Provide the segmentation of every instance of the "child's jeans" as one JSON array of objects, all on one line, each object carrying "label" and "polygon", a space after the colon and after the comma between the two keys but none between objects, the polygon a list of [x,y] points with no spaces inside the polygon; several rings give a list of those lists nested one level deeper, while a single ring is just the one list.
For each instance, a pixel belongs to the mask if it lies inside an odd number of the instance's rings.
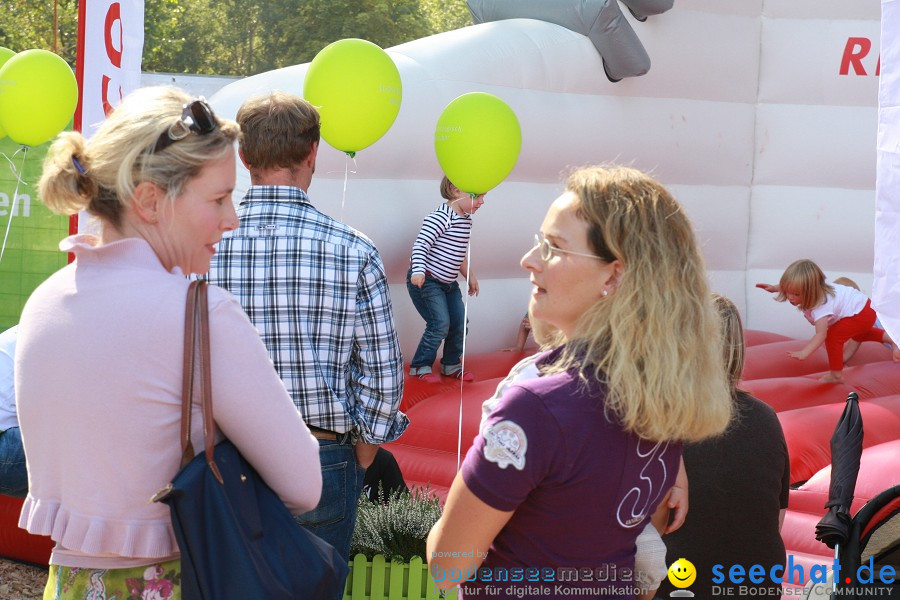
[{"label": "child's jeans", "polygon": [[431,374],[439,345],[444,341],[444,350],[441,362],[443,374],[452,374],[460,370],[465,325],[464,320],[464,306],[459,285],[456,281],[447,284],[426,274],[422,288],[418,288],[410,282],[411,270],[407,273],[407,286],[410,297],[416,309],[426,322],[426,327],[410,365],[412,375]]}]

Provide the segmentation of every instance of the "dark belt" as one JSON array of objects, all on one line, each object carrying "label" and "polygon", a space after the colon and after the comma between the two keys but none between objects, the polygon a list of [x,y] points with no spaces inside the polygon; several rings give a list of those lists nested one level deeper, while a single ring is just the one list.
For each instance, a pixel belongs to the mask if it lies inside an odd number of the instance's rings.
[{"label": "dark belt", "polygon": [[341,439],[345,434],[343,434],[328,430],[309,425],[307,426],[315,439],[333,441]]},{"label": "dark belt", "polygon": [[451,282],[447,282],[440,278],[430,271],[426,270],[425,272],[425,276],[432,279],[444,284],[453,283]]}]

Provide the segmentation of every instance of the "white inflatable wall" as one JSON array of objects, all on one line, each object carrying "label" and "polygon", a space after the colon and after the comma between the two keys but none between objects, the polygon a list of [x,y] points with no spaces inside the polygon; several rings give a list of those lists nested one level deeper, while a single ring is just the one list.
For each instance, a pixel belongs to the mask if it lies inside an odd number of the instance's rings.
[{"label": "white inflatable wall", "polygon": [[[482,24],[418,40],[389,49],[403,80],[403,102],[395,125],[381,140],[358,154],[343,195],[346,157],[323,143],[310,195],[315,206],[365,232],[380,248],[388,273],[404,355],[411,357],[424,325],[407,296],[404,282],[411,246],[423,217],[439,203],[438,184],[441,174],[433,149],[434,124],[445,105],[464,92],[485,91],[503,98],[517,113],[523,132],[522,156],[509,178],[488,195],[486,204],[475,217],[472,266],[481,284],[481,296],[469,300],[468,352],[492,351],[512,345],[531,288],[517,261],[530,246],[549,203],[561,192],[563,175],[575,166],[610,162],[628,164],[652,172],[673,191],[691,215],[706,258],[713,289],[737,301],[748,327],[804,337],[813,330],[791,306],[773,302],[770,295],[753,287],[756,281],[775,282],[789,262],[804,257],[817,261],[830,277],[850,276],[868,293],[872,283],[879,0],[741,0],[677,0],[673,9],[644,23],[631,22],[653,61],[649,74],[611,84],[604,75],[600,57],[588,38],[547,22],[519,19]],[[211,99],[218,113],[232,117],[245,97],[278,89],[301,95],[306,64],[253,76],[225,87]],[[236,200],[250,182],[241,168]]]}]

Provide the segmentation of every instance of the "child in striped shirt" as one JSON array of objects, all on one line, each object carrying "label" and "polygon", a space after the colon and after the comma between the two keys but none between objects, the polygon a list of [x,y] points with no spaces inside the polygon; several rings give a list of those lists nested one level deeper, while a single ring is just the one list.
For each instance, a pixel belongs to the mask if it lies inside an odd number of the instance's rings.
[{"label": "child in striped shirt", "polygon": [[468,381],[475,379],[471,373],[463,372],[461,362],[465,329],[464,306],[457,278],[460,274],[468,278],[468,295],[477,295],[479,290],[477,279],[468,269],[467,251],[472,225],[471,217],[485,201],[483,193],[474,197],[460,190],[444,176],[440,185],[441,196],[447,200],[425,218],[412,250],[411,265],[407,275],[407,287],[414,306],[426,322],[426,327],[410,365],[410,374],[432,383],[440,382],[440,378],[431,371],[440,343],[445,342],[441,366],[442,375]]}]

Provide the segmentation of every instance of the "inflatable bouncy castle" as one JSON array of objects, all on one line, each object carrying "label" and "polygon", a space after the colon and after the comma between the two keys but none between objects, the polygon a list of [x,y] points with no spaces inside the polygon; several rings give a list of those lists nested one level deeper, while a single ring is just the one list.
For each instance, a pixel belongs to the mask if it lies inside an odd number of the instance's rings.
[{"label": "inflatable bouncy castle", "polygon": [[[520,160],[505,181],[487,194],[486,204],[476,216],[472,236],[472,268],[481,283],[481,295],[469,301],[469,352],[491,352],[512,344],[519,319],[525,311],[528,282],[517,262],[528,248],[550,202],[560,193],[564,174],[576,166],[609,162],[628,164],[650,172],[670,188],[689,212],[704,250],[713,289],[736,301],[748,327],[803,338],[809,326],[800,316],[753,286],[758,281],[774,281],[795,258],[811,258],[831,277],[848,276],[870,293],[872,284],[875,169],[874,152],[878,80],[879,8],[878,0],[801,2],[778,0],[731,3],[706,0],[678,0],[671,9],[639,22],[622,3],[619,16],[651,63],[646,74],[611,82],[603,66],[613,59],[600,53],[589,36],[556,23],[529,18],[495,20],[403,44],[386,50],[400,71],[403,89],[399,115],[386,135],[352,159],[323,143],[309,197],[318,208],[362,230],[377,244],[387,269],[404,354],[411,356],[424,325],[407,296],[404,282],[412,244],[423,218],[439,203],[438,185],[441,175],[433,146],[435,125],[444,107],[461,94],[480,90],[498,96],[516,112],[523,133]],[[210,98],[217,112],[232,117],[245,97],[278,89],[302,95],[307,64],[267,72],[232,83]],[[237,201],[249,183],[247,171],[239,166]]]}]

